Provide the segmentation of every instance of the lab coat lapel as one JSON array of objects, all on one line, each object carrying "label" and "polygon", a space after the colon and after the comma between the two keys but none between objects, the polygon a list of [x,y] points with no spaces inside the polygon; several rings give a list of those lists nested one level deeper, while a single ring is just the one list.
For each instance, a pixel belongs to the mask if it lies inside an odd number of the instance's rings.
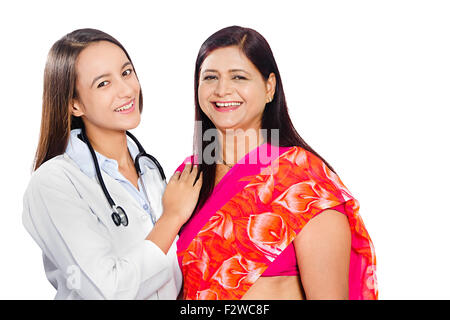
[{"label": "lab coat lapel", "polygon": [[146,187],[147,193],[148,198],[150,202],[150,205],[157,219],[161,216],[163,208],[162,207],[162,198],[165,188],[165,182],[161,178],[158,169],[154,168],[145,167],[144,172],[143,179]]}]

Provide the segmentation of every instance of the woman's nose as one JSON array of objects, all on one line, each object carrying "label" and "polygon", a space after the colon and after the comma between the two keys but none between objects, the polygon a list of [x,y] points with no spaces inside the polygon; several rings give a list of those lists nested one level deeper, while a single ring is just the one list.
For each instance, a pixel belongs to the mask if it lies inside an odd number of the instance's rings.
[{"label": "woman's nose", "polygon": [[225,79],[219,79],[221,80],[217,81],[217,85],[215,89],[215,93],[217,96],[222,97],[232,93],[233,89],[231,84],[230,81],[229,81]]},{"label": "woman's nose", "polygon": [[118,81],[118,95],[121,97],[131,97],[133,94],[133,87],[129,81],[121,79],[121,80]]}]

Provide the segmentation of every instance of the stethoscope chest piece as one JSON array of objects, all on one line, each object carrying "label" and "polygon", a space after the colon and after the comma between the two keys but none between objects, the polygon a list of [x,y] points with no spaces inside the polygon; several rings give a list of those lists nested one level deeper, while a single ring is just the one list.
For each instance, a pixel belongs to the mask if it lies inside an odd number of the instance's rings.
[{"label": "stethoscope chest piece", "polygon": [[119,206],[115,206],[115,212],[113,212],[111,216],[116,226],[120,226],[122,224],[123,226],[127,226],[128,224],[128,218],[124,210]]}]

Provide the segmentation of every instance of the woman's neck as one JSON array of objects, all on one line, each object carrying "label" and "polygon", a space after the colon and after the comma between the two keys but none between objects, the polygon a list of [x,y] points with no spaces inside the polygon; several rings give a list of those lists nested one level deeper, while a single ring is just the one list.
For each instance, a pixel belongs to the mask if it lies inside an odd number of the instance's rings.
[{"label": "woman's neck", "polygon": [[95,150],[101,154],[106,157],[117,161],[119,168],[127,168],[133,165],[133,161],[129,153],[127,144],[127,140],[125,131],[120,131],[100,129],[91,127],[86,127],[86,133],[92,146]]},{"label": "woman's neck", "polygon": [[232,130],[220,131],[219,129],[219,140],[222,147],[222,158],[225,164],[234,164],[236,163],[251,151],[265,142],[260,130]]}]

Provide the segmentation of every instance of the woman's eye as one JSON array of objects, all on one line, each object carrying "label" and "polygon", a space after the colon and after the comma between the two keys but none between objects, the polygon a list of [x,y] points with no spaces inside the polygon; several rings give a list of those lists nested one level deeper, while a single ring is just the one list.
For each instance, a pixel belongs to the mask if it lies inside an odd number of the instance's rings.
[{"label": "woman's eye", "polygon": [[233,78],[233,79],[240,80],[246,80],[247,78],[243,76],[237,75],[236,74]]},{"label": "woman's eye", "polygon": [[202,79],[205,80],[212,80],[217,79],[217,77],[212,75],[207,75],[209,76],[206,76]]},{"label": "woman's eye", "polygon": [[130,75],[133,71],[132,69],[128,69],[126,70],[121,74],[124,76]]},{"label": "woman's eye", "polygon": [[98,83],[100,84],[96,87],[99,88],[106,86],[109,82],[108,81],[104,81],[100,83]]}]

